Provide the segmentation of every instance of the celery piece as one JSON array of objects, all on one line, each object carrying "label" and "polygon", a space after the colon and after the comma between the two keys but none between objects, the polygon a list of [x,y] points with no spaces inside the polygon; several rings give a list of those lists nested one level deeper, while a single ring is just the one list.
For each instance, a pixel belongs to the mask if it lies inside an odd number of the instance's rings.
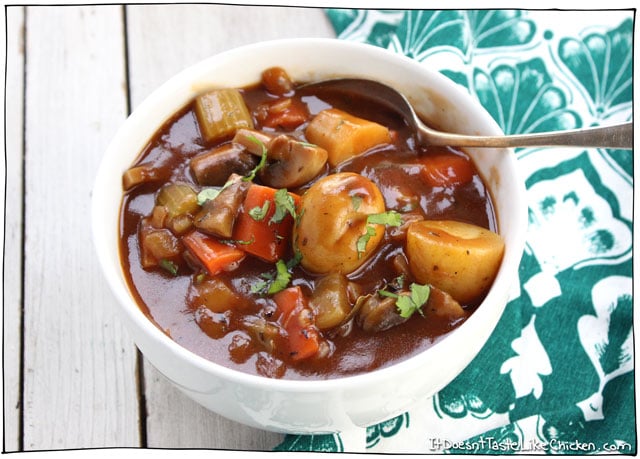
[{"label": "celery piece", "polygon": [[176,235],[180,235],[184,234],[188,231],[193,227],[193,221],[191,216],[187,214],[180,214],[168,221],[167,227]]},{"label": "celery piece", "polygon": [[191,187],[185,184],[172,183],[162,187],[156,198],[156,204],[167,207],[168,217],[172,219],[179,215],[188,214],[193,214],[199,210],[199,206],[197,200],[197,194]]},{"label": "celery piece", "polygon": [[195,101],[195,111],[203,139],[207,142],[214,142],[232,136],[239,129],[245,128],[252,129],[254,127],[252,118],[242,96],[241,92],[237,89],[218,89],[198,96]]}]

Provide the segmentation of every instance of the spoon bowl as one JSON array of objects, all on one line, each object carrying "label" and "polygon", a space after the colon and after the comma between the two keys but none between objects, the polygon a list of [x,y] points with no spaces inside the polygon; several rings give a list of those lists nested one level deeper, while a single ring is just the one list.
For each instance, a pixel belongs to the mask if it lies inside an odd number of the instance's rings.
[{"label": "spoon bowl", "polygon": [[296,90],[300,93],[308,92],[338,95],[342,93],[356,95],[385,105],[402,116],[416,130],[418,137],[418,142],[424,145],[432,145],[458,147],[502,147],[557,146],[598,147],[618,149],[633,149],[633,126],[632,122],[609,126],[570,130],[518,135],[489,136],[456,134],[439,131],[426,126],[421,120],[406,97],[392,87],[376,81],[359,78],[337,78],[311,83]]}]

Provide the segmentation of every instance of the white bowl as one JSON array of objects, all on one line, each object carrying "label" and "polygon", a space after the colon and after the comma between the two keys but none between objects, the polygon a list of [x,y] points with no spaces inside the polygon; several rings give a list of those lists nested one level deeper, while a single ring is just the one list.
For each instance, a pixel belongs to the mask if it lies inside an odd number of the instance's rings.
[{"label": "white bowl", "polygon": [[258,43],[219,54],[190,67],[171,79],[149,96],[124,123],[106,152],[97,176],[93,192],[92,219],[95,248],[107,281],[115,296],[123,319],[139,349],[153,365],[187,395],[210,410],[235,421],[267,430],[290,433],[322,433],[342,431],[355,425],[364,427],[400,414],[416,402],[432,395],[449,383],[471,362],[493,331],[503,311],[515,280],[524,245],[527,216],[523,182],[519,179],[514,153],[507,149],[468,149],[492,193],[497,213],[499,230],[506,243],[504,258],[496,279],[485,300],[466,322],[428,350],[392,366],[365,374],[330,380],[312,381],[270,379],[233,370],[206,360],[178,345],[152,324],[138,307],[128,288],[122,270],[118,247],[118,223],[122,194],[122,174],[133,162],[162,123],[205,88],[216,86],[242,87],[258,82],[261,71],[272,66],[282,66],[296,82],[342,76],[368,77],[389,84],[404,92],[427,121],[434,120],[439,127],[455,132],[501,134],[500,129],[483,108],[462,89],[441,75],[414,61],[377,47],[332,39],[294,39]]}]

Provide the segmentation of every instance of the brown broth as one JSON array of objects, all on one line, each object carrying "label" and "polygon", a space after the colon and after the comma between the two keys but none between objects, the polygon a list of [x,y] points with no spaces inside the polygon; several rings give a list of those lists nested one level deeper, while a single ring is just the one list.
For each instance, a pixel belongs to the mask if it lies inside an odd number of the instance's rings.
[{"label": "brown broth", "polygon": [[[121,256],[124,272],[140,307],[155,324],[180,345],[205,358],[225,366],[245,372],[292,379],[321,379],[361,373],[387,366],[421,352],[458,325],[463,319],[454,322],[434,317],[424,318],[417,313],[407,322],[383,332],[369,333],[352,324],[347,334],[344,329],[324,334],[332,349],[331,357],[293,362],[276,352],[272,355],[256,345],[242,328],[241,322],[245,316],[268,317],[274,307],[272,298],[255,296],[251,290],[265,272],[273,270],[273,265],[248,256],[235,271],[220,274],[245,301],[246,305],[227,314],[226,332],[214,339],[215,330],[205,334],[206,325],[199,326],[195,318],[200,312],[189,309],[187,296],[194,274],[184,270],[175,277],[160,269],[146,269],[141,268],[138,235],[139,222],[152,211],[156,193],[164,182],[138,186],[124,194],[121,213]],[[397,116],[358,100],[304,97],[312,115],[329,106],[336,106],[355,115],[389,126],[395,133],[393,144],[374,149],[340,165],[334,172],[349,171],[361,173],[379,186],[389,210],[422,212],[431,219],[450,219],[468,222],[495,230],[495,218],[490,198],[481,177],[476,173],[471,181],[463,186],[445,187],[431,187],[421,179],[417,164],[422,156],[442,153],[464,155],[463,152],[438,147],[416,148],[411,131]],[[188,167],[189,159],[210,149],[202,140],[193,108],[189,105],[179,112],[160,129],[135,164],[153,163],[161,167],[168,181],[186,182],[200,189]],[[378,252],[365,265],[347,277],[367,292],[382,288],[396,275],[390,267],[390,258],[403,251],[403,240],[395,240],[388,232]],[[318,277],[295,267],[290,285],[299,285],[307,295],[314,290]],[[270,97],[260,86],[243,89],[245,101],[251,111]],[[303,125],[291,134],[304,139]],[[478,304],[463,305],[470,314]],[[308,185],[293,191],[302,194]],[[201,325],[207,321],[200,316]]]}]

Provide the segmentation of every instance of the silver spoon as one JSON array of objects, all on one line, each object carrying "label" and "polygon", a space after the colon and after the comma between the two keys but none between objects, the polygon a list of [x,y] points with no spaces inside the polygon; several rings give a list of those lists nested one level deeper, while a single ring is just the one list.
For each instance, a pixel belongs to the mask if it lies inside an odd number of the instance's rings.
[{"label": "silver spoon", "polygon": [[355,95],[383,104],[402,115],[415,129],[418,134],[418,141],[425,145],[432,145],[465,147],[514,147],[537,146],[565,146],[598,147],[617,149],[633,149],[633,122],[610,126],[530,134],[493,136],[453,134],[435,130],[424,125],[405,96],[389,86],[376,81],[354,78],[340,78],[315,82],[300,87],[295,91],[300,94],[320,94],[325,91],[329,94],[337,95],[341,93]]}]

